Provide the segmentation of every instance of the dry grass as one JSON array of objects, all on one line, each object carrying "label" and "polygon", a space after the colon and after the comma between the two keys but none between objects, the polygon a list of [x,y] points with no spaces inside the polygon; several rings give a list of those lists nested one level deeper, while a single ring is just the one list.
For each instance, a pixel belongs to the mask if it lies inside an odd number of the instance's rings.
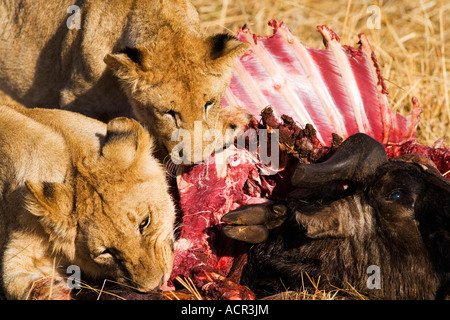
[{"label": "dry grass", "polygon": [[[439,138],[444,138],[450,145],[450,47],[450,36],[444,32],[450,28],[450,2],[443,0],[356,1],[348,0],[305,1],[297,0],[191,0],[199,12],[203,28],[209,33],[228,31],[234,33],[246,23],[254,33],[263,35],[270,34],[271,30],[267,26],[267,20],[274,19],[285,22],[293,33],[304,43],[311,47],[319,48],[323,47],[321,36],[316,31],[316,25],[325,24],[332,28],[340,37],[342,43],[355,46],[358,33],[366,33],[376,53],[389,89],[391,106],[394,110],[402,114],[409,114],[412,96],[418,97],[423,109],[418,134],[419,141],[430,145]],[[374,12],[371,8],[380,12],[380,28],[370,28]]]},{"label": "dry grass", "polygon": [[324,289],[320,281],[320,275],[318,279],[312,278],[306,273],[301,273],[301,288],[297,291],[291,291],[286,289],[284,292],[263,298],[263,300],[369,300],[370,298],[356,290],[352,285],[348,284],[346,289],[335,287]]},{"label": "dry grass", "polygon": [[[262,298],[262,300],[368,300],[372,298],[360,292],[350,284],[347,283],[347,288],[327,287],[327,289],[322,285],[320,277],[316,279],[311,278],[307,273],[302,273],[302,279],[300,289],[297,291],[292,291],[287,289],[283,292]],[[182,278],[177,275],[176,280],[185,288],[178,291],[169,291],[165,293],[165,298],[169,300],[205,300],[191,278]]]}]

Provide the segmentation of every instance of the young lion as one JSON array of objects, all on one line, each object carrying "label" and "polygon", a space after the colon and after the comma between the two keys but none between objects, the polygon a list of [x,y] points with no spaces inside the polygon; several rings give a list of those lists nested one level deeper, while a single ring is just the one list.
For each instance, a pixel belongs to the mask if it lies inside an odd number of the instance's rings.
[{"label": "young lion", "polygon": [[144,292],[157,288],[169,278],[172,269],[173,259],[173,226],[175,218],[174,206],[169,194],[164,172],[160,164],[152,155],[152,141],[147,131],[133,119],[117,118],[106,124],[68,111],[0,106],[0,271],[2,292],[10,299],[70,299],[70,290],[67,283],[68,266],[74,265],[80,267],[82,280],[110,278]]},{"label": "young lion", "polygon": [[198,13],[188,0],[51,0],[1,0],[0,5],[0,88],[26,106],[47,108],[51,106],[82,113],[103,121],[107,121],[117,116],[134,116],[147,125],[164,156],[180,143],[176,129],[183,129],[190,134],[190,139],[180,142],[184,158],[193,161],[201,160],[208,154],[205,150],[209,143],[203,140],[203,134],[209,130],[215,130],[225,136],[226,129],[241,129],[248,121],[247,113],[232,107],[220,107],[221,98],[230,81],[235,60],[248,49],[248,44],[239,42],[229,35],[223,34],[207,37],[200,33]]}]

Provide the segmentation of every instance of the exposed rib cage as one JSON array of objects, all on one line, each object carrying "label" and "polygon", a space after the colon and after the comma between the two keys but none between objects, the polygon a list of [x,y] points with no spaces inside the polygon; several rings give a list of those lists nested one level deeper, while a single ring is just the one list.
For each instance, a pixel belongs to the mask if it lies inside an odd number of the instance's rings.
[{"label": "exposed rib cage", "polygon": [[317,131],[318,139],[325,145],[331,145],[331,134],[335,133],[344,138],[358,132],[365,132],[384,144],[398,144],[415,139],[415,133],[421,111],[417,98],[413,100],[412,115],[402,116],[389,108],[388,93],[374,53],[365,35],[359,34],[360,46],[356,48],[341,45],[339,38],[332,30],[325,26],[318,26],[318,30],[322,34],[326,48],[322,49],[309,48],[300,42],[288,29],[285,24],[272,20],[268,23],[274,30],[273,35],[263,37],[252,34],[245,26],[237,35],[239,40],[251,43],[251,48],[236,65],[236,71],[224,98],[223,104],[235,104],[243,106],[255,116],[259,116],[261,110],[270,104],[276,114],[286,114],[291,116],[302,125],[312,124]]}]

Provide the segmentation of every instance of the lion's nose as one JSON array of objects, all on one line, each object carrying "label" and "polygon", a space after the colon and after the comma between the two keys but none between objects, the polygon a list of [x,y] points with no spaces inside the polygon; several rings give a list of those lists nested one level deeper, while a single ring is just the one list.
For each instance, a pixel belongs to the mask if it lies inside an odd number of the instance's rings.
[{"label": "lion's nose", "polygon": [[145,293],[159,289],[160,287],[164,285],[165,281],[164,279],[164,275],[162,275],[160,279],[157,278],[153,280],[148,283],[141,285],[136,288],[135,289],[139,292]]}]

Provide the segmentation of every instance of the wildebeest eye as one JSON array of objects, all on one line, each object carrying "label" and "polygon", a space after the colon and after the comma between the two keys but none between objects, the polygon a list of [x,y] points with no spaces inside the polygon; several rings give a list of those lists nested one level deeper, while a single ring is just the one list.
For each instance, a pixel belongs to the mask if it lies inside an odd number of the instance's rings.
[{"label": "wildebeest eye", "polygon": [[145,229],[150,223],[150,216],[146,216],[141,222],[139,225],[139,230],[142,235]]},{"label": "wildebeest eye", "polygon": [[390,200],[396,200],[401,198],[403,194],[402,193],[402,192],[398,190],[394,190],[396,191],[392,191],[388,196],[387,199]]}]

